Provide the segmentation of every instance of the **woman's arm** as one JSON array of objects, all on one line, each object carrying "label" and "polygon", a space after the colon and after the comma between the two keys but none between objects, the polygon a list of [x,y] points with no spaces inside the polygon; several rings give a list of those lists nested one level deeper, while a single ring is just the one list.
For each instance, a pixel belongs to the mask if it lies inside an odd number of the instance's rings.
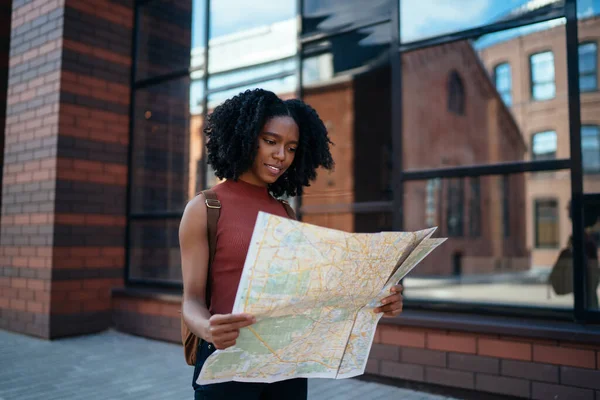
[{"label": "woman's arm", "polygon": [[182,266],[183,288],[183,304],[182,311],[184,320],[189,329],[196,335],[208,341],[209,335],[209,323],[210,315],[206,303],[206,286],[208,279],[208,266],[209,252],[207,232],[207,214],[204,196],[200,195],[190,201],[185,208],[179,228],[179,238]]},{"label": "woman's arm", "polygon": [[217,349],[223,349],[234,345],[239,334],[239,329],[250,325],[256,321],[253,316],[246,314],[240,314],[210,315],[206,303],[206,288],[208,280],[208,272],[209,250],[207,232],[207,214],[204,195],[199,195],[188,203],[182,217],[179,230],[179,236],[182,264],[183,288],[184,286],[182,312],[185,323],[192,332],[206,341],[214,344]]}]

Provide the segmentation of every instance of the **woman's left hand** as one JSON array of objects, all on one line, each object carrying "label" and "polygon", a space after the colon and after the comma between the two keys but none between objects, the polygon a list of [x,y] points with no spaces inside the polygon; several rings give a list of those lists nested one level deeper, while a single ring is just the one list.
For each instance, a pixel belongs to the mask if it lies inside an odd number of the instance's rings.
[{"label": "woman's left hand", "polygon": [[377,313],[384,312],[383,317],[394,317],[398,315],[402,312],[403,304],[403,300],[402,293],[403,287],[399,284],[394,286],[390,289],[391,295],[381,300],[381,306],[374,309],[374,312]]}]

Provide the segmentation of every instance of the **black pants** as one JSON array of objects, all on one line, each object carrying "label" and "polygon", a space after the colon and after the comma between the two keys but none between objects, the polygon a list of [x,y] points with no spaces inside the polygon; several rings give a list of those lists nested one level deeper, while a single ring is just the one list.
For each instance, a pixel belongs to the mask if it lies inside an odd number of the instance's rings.
[{"label": "black pants", "polygon": [[228,382],[205,385],[198,385],[196,381],[203,365],[206,360],[215,350],[214,346],[210,345],[202,340],[198,350],[192,385],[195,391],[195,400],[207,400],[218,399],[227,400],[231,399],[266,400],[282,399],[289,400],[307,400],[307,380],[304,378],[300,378],[282,381],[269,384],[263,383],[256,383]]}]

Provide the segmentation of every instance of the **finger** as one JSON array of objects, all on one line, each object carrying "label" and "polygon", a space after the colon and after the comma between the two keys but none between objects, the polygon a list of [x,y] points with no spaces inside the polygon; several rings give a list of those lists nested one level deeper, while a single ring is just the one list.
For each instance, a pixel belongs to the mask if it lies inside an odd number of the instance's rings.
[{"label": "finger", "polygon": [[382,305],[388,304],[400,301],[403,299],[401,294],[393,294],[395,295],[388,296],[384,298],[380,301]]},{"label": "finger", "polygon": [[404,289],[402,285],[401,284],[397,284],[399,285],[392,286],[390,290],[390,292],[395,293],[401,293],[403,290]]},{"label": "finger", "polygon": [[210,330],[213,335],[216,334],[233,331],[237,331],[242,328],[252,325],[254,323],[251,321],[246,320],[244,321],[227,324],[211,325]]},{"label": "finger", "polygon": [[402,302],[398,302],[390,304],[384,306],[378,307],[374,310],[374,312],[379,313],[381,312],[386,313],[393,312],[397,310],[401,311],[403,306]]},{"label": "finger", "polygon": [[222,343],[215,344],[215,348],[219,350],[223,350],[236,344],[236,342],[234,339],[233,341],[221,342]]},{"label": "finger", "polygon": [[210,317],[209,322],[211,326],[225,324],[229,324],[246,321],[254,321],[255,317],[249,314],[216,314]]},{"label": "finger", "polygon": [[226,332],[213,336],[213,340],[219,343],[231,341],[235,341],[239,336],[239,331],[233,331],[231,332]]}]

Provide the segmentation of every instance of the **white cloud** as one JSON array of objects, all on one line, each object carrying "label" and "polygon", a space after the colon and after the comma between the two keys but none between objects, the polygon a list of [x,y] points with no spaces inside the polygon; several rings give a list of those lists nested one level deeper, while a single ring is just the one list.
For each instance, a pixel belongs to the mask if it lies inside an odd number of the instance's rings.
[{"label": "white cloud", "polygon": [[406,0],[401,2],[401,24],[402,40],[406,42],[426,37],[436,36],[451,31],[460,30],[476,26],[485,22],[483,19],[486,14],[492,5],[492,0],[462,0],[459,2],[455,0]]},{"label": "white cloud", "polygon": [[267,25],[294,17],[296,13],[296,0],[255,0],[251,1],[245,0],[212,0],[211,5],[212,38],[226,34],[248,29],[259,26]]}]

